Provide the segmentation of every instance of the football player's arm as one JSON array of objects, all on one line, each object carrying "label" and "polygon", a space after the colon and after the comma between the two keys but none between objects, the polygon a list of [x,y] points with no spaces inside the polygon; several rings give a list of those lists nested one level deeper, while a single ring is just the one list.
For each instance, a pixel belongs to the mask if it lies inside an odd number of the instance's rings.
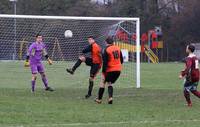
[{"label": "football player's arm", "polygon": [[120,59],[122,65],[124,61],[123,58],[122,52],[120,50]]},{"label": "football player's arm", "polygon": [[181,76],[183,77],[188,74],[191,69],[192,63],[192,61],[188,59],[186,61],[186,66],[184,70],[182,71],[181,72]]},{"label": "football player's arm", "polygon": [[28,58],[31,56],[29,55],[34,55],[34,51],[33,53],[34,49],[34,45],[33,44],[29,46],[31,47],[28,48],[27,57]]},{"label": "football player's arm", "polygon": [[84,50],[83,48],[82,52],[84,54],[92,51],[92,45],[87,46]]},{"label": "football player's arm", "polygon": [[102,55],[103,63],[102,72],[105,73],[107,68],[108,62],[108,55],[106,51],[105,49]]},{"label": "football player's arm", "polygon": [[52,65],[53,63],[53,62],[48,55],[48,54],[45,48],[43,49],[43,53],[48,62],[49,65]]},{"label": "football player's arm", "polygon": [[33,45],[31,45],[28,49],[25,62],[24,65],[25,67],[29,67],[30,65],[29,61],[31,53],[32,53],[33,49]]}]

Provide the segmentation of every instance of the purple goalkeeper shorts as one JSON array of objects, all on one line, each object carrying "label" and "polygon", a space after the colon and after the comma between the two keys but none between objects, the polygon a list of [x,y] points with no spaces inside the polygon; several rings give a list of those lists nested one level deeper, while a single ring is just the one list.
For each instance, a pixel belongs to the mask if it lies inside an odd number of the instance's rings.
[{"label": "purple goalkeeper shorts", "polygon": [[32,74],[37,74],[38,72],[41,73],[45,72],[44,67],[42,63],[36,63],[34,64],[30,64]]}]

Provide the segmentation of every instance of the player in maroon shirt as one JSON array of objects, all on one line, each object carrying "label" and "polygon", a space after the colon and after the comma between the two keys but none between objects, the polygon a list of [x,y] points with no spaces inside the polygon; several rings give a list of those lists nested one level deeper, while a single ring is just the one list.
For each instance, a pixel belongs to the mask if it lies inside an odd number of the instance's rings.
[{"label": "player in maroon shirt", "polygon": [[199,62],[195,54],[194,55],[195,47],[192,45],[188,45],[186,49],[186,53],[190,54],[185,58],[185,68],[181,73],[179,76],[180,80],[181,79],[185,78],[184,85],[184,95],[188,105],[190,108],[192,105],[192,103],[190,97],[190,92],[194,94],[196,96],[200,98],[200,92],[196,90],[198,89],[197,88],[199,80],[199,66],[198,64]]}]

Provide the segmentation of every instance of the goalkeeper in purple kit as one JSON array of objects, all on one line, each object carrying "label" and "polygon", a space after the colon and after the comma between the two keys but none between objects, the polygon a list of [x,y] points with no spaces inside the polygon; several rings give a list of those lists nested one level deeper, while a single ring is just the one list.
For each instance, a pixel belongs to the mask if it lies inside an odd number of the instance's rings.
[{"label": "goalkeeper in purple kit", "polygon": [[[36,37],[36,41],[31,44],[28,50],[27,56],[26,58],[25,67],[29,66],[30,65],[30,67],[32,74],[32,82],[31,80],[32,87],[31,91],[34,92],[35,90],[35,86],[37,77],[37,73],[39,72],[41,76],[46,91],[55,91],[50,87],[48,85],[48,80],[46,76],[44,67],[42,63],[42,56],[44,55],[47,60],[50,66],[52,64],[52,60],[49,57],[46,51],[45,46],[43,42],[42,37],[40,34],[37,34]],[[30,64],[29,63],[30,61]]]}]

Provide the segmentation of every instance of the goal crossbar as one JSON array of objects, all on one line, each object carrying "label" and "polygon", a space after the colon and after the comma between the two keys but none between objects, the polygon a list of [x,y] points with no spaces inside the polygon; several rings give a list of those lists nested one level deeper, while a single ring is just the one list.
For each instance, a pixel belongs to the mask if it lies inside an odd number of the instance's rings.
[{"label": "goal crossbar", "polygon": [[75,20],[115,20],[122,21],[120,20],[133,21],[139,21],[139,18],[122,17],[90,17],[74,16],[49,16],[33,15],[18,15],[4,14],[0,14],[0,17],[3,18],[20,18],[35,19],[53,19],[68,20],[66,19],[70,20],[68,19]]}]

